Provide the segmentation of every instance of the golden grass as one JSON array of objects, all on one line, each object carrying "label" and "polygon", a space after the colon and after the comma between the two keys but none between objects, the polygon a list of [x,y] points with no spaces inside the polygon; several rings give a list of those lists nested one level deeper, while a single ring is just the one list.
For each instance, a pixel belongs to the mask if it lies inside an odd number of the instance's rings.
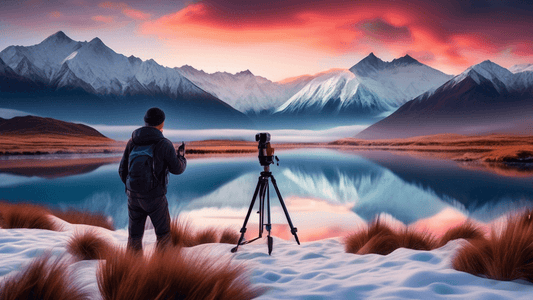
[{"label": "golden grass", "polygon": [[67,271],[67,266],[65,262],[58,258],[52,258],[48,253],[35,260],[22,271],[0,283],[0,300],[38,299],[47,300],[68,300],[89,299],[88,295],[70,281],[70,275]]},{"label": "golden grass", "polygon": [[533,282],[533,223],[531,219],[532,210],[526,210],[520,214],[510,215],[504,227],[499,231],[493,228],[489,238],[485,240],[481,239],[470,240],[466,245],[459,250],[453,259],[452,264],[456,270],[467,272],[476,275],[481,275],[491,279],[506,280],[524,279]]},{"label": "golden grass", "polygon": [[95,230],[87,230],[83,232],[75,232],[68,242],[66,248],[69,253],[75,257],[80,260],[84,260],[103,259],[109,256],[110,252],[114,250],[112,245],[108,241],[103,238],[99,236]]},{"label": "golden grass", "polygon": [[64,211],[56,210],[52,211],[52,214],[61,219],[71,224],[82,224],[101,227],[107,229],[111,230],[115,230],[113,222],[110,218],[101,213],[97,212],[79,211],[71,209]]},{"label": "golden grass", "polygon": [[219,258],[203,257],[199,255],[193,256],[185,256],[180,248],[170,248],[164,251],[158,251],[148,258],[129,251],[120,251],[113,254],[104,262],[99,265],[97,273],[98,286],[104,300],[185,299],[189,300],[200,299],[229,299],[234,300],[255,298],[261,294],[261,290],[253,288],[245,276],[245,268],[241,265],[233,265],[227,260],[220,260]]},{"label": "golden grass", "polygon": [[440,238],[438,242],[439,246],[443,246],[449,242],[449,241],[459,239],[476,240],[480,239],[481,240],[485,239],[485,235],[482,229],[474,224],[471,220],[468,220],[463,223],[455,227],[448,229],[444,235]]},{"label": "golden grass", "polygon": [[53,221],[49,218],[50,211],[43,207],[26,203],[11,204],[6,202],[0,202],[0,211],[3,219],[1,226],[6,229],[15,228],[28,228],[35,229],[56,230]]}]

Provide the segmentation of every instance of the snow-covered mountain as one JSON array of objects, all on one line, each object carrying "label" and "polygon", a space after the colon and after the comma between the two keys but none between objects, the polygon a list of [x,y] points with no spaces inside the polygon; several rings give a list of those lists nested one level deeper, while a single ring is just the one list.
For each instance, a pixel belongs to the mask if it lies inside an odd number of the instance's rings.
[{"label": "snow-covered mountain", "polygon": [[276,113],[282,115],[305,116],[315,115],[328,116],[348,116],[357,117],[366,116],[370,117],[393,111],[409,100],[429,90],[436,88],[451,78],[450,76],[424,65],[407,55],[391,62],[384,62],[371,52],[368,56],[348,70],[332,70],[318,75],[303,88],[277,109]]},{"label": "snow-covered mountain", "polygon": [[533,133],[533,116],[530,111],[533,106],[533,72],[522,72],[514,74],[508,70],[488,60],[471,67],[453,78],[435,90],[427,92],[405,104],[388,117],[366,129],[356,136],[360,138],[396,138],[443,133],[477,134],[482,133]]},{"label": "snow-covered mountain", "polygon": [[[177,70],[161,66],[153,60],[144,61],[133,56],[127,57],[114,51],[105,45],[98,37],[88,42],[75,41],[59,31],[38,44],[29,47],[19,46],[9,46],[0,53],[0,59],[18,75],[35,83],[45,84],[46,93],[39,93],[55,98],[62,92],[60,101],[55,99],[56,103],[70,104],[74,101],[88,101],[79,99],[72,99],[73,93],[87,96],[96,104],[111,108],[115,104],[114,110],[123,113],[144,110],[150,106],[159,105],[177,113],[183,126],[190,121],[197,121],[202,124],[211,124],[220,123],[217,127],[253,126],[249,119],[226,103],[203,90],[186,78]],[[65,92],[70,95],[70,100],[65,99]],[[16,109],[26,109],[26,107],[9,107]],[[0,100],[8,96],[4,95]],[[0,103],[2,107],[6,103]]]},{"label": "snow-covered mountain", "polygon": [[513,73],[518,73],[528,71],[533,72],[533,64],[518,64],[520,65],[515,65],[508,69]]},{"label": "snow-covered mountain", "polygon": [[286,101],[300,89],[304,85],[311,80],[310,76],[298,81],[294,80],[281,83],[273,82],[263,77],[253,75],[249,70],[233,74],[225,72],[218,72],[210,74],[187,65],[177,68],[183,75],[201,88],[222,100],[243,113],[254,115],[271,111],[278,107]]}]

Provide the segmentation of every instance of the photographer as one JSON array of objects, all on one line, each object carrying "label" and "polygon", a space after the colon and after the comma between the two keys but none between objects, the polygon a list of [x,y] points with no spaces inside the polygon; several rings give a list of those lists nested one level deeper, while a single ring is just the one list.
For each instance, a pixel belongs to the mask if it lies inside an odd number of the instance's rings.
[{"label": "photographer", "polygon": [[142,251],[142,240],[147,216],[149,216],[154,227],[157,238],[157,248],[162,248],[170,242],[170,216],[166,197],[169,173],[178,175],[184,172],[186,167],[185,150],[184,142],[176,151],[171,141],[165,138],[162,133],[164,125],[165,115],[161,109],[153,107],[149,109],[144,116],[145,126],[133,131],[132,137],[128,142],[119,166],[119,174],[122,181],[125,185],[128,198],[128,209],[129,219],[127,248],[131,250]]}]

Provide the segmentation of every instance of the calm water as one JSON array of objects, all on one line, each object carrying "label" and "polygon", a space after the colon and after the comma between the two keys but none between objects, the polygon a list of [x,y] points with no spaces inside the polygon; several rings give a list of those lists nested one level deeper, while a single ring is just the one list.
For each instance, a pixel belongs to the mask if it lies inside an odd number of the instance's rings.
[{"label": "calm water", "polygon": [[[270,166],[294,224],[303,235],[327,231],[332,235],[343,230],[351,230],[362,221],[368,221],[378,214],[385,213],[406,224],[430,218],[444,211],[451,211],[482,221],[487,222],[511,210],[533,204],[533,177],[508,177],[486,172],[461,168],[454,162],[439,160],[419,159],[382,152],[347,153],[321,149],[303,149],[291,151],[279,152],[280,166]],[[172,215],[182,214],[197,224],[241,227],[262,169],[256,157],[240,158],[213,158],[189,160],[187,169],[184,174],[177,176],[171,175],[167,196]],[[83,174],[63,176],[59,174],[50,178],[17,174],[0,171],[0,198],[14,202],[29,201],[61,208],[71,207],[102,212],[113,217],[116,227],[123,228],[127,226],[127,199],[124,192],[124,187],[118,176],[118,164],[109,164],[94,168],[87,168]],[[273,188],[271,188],[273,223],[287,225]],[[254,211],[249,224],[257,223],[258,218]]]}]

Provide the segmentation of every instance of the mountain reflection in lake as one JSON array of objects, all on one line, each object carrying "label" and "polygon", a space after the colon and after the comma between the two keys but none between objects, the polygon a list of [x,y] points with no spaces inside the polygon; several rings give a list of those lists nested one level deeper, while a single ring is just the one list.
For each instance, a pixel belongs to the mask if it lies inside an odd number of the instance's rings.
[{"label": "mountain reflection in lake", "polygon": [[[419,159],[382,152],[347,153],[322,149],[300,149],[279,152],[280,166],[270,166],[294,224],[303,240],[340,235],[348,231],[356,230],[357,226],[379,214],[385,213],[405,224],[412,224],[440,216],[444,221],[450,214],[463,219],[469,217],[486,222],[514,209],[531,205],[533,198],[533,177],[508,177],[476,170],[460,169],[454,162],[439,160]],[[210,158],[189,160],[187,170],[180,176],[171,176],[167,195],[172,216],[181,213],[200,226],[211,225],[240,228],[252,198],[262,168],[255,156],[234,158]],[[118,163],[100,166],[93,171],[62,177],[30,177],[26,172],[13,173],[2,169],[0,160],[0,198],[13,202],[28,201],[61,208],[70,207],[102,212],[113,217],[117,228],[125,228],[127,224],[127,201],[123,185],[118,176]],[[271,188],[273,234],[286,238],[291,238],[285,217],[273,188]],[[248,228],[257,230],[258,217],[254,210]]]}]

